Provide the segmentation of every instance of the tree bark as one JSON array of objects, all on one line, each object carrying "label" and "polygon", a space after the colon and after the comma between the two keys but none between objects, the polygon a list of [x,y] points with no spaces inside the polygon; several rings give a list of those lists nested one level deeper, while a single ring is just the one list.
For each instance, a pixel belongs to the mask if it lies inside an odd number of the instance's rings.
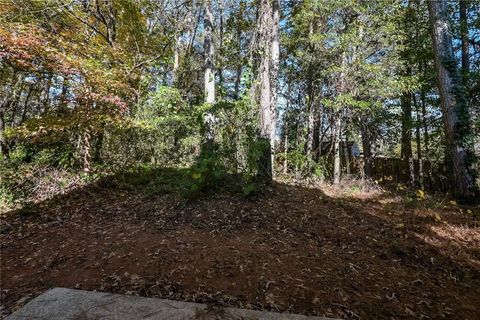
[{"label": "tree bark", "polygon": [[83,168],[84,172],[91,172],[92,157],[91,156],[91,142],[92,138],[91,133],[91,128],[87,126],[84,131],[83,134],[82,138],[83,154]]},{"label": "tree bark", "polygon": [[67,111],[67,102],[66,97],[67,99],[68,85],[68,80],[64,75],[63,77],[62,86],[62,90],[60,95],[60,99],[58,107],[58,111],[61,113],[63,113]]},{"label": "tree bark", "polygon": [[464,95],[457,70],[453,49],[452,40],[448,22],[447,0],[429,0],[428,5],[432,34],[438,90],[439,90],[441,108],[443,115],[444,126],[448,164],[451,176],[453,193],[459,199],[473,197],[473,179],[468,167],[468,158],[470,151],[466,141],[469,130],[469,117]]},{"label": "tree bark", "polygon": [[349,133],[348,128],[348,115],[349,111],[347,107],[345,110],[345,126],[344,124],[345,129],[345,133],[344,138],[345,136],[343,148],[345,163],[345,170],[347,177],[350,175],[350,149],[348,143],[348,137]]},{"label": "tree bark", "polygon": [[417,151],[418,169],[418,183],[422,188],[423,186],[423,161],[422,157],[421,138],[421,132],[420,130],[421,124],[420,107],[417,101],[415,94],[412,95],[412,96],[416,114],[416,127],[415,125]]},{"label": "tree bark", "polygon": [[430,144],[429,138],[428,125],[427,120],[426,101],[425,92],[423,88],[422,87],[421,93],[421,97],[422,117],[422,122],[424,134],[424,136],[425,154],[428,159],[429,156],[429,142]]},{"label": "tree bark", "polygon": [[284,155],[283,174],[285,174],[285,176],[288,172],[288,146],[289,148],[288,139],[288,133],[289,135],[288,126],[288,122],[285,123],[284,141]]},{"label": "tree bark", "polygon": [[4,159],[8,159],[9,157],[9,150],[5,137],[4,133],[5,129],[4,112],[6,102],[2,102],[4,103],[0,106],[0,151]]},{"label": "tree bark", "polygon": [[176,38],[174,48],[173,66],[172,71],[172,85],[175,86],[177,85],[178,81],[178,73],[179,65],[180,57],[179,59],[180,52],[179,54],[180,48],[180,36],[176,36]]},{"label": "tree bark", "polygon": [[371,142],[371,136],[370,132],[368,116],[363,114],[360,119],[361,125],[360,123],[361,130],[362,142],[364,161],[364,174],[367,179],[372,178],[373,169],[372,165]]},{"label": "tree bark", "polygon": [[[240,6],[236,23],[236,29],[237,35],[236,33],[237,48],[238,52],[241,52],[242,48],[241,38],[242,34],[242,30],[240,22],[241,21],[243,20],[243,3],[244,2],[240,1]],[[234,98],[239,100],[240,96],[240,90],[242,71],[242,66],[243,62],[241,58],[237,63],[236,68],[236,72],[234,88]]]},{"label": "tree bark", "polygon": [[[309,64],[307,71],[307,93],[308,119],[308,125],[307,148],[307,164],[309,171],[312,164],[313,164],[314,152],[315,121],[316,120],[315,97],[314,87],[313,70],[313,66]],[[309,36],[311,37],[313,34],[313,25],[310,21],[309,28]],[[310,44],[308,50],[312,54],[313,49]]]},{"label": "tree bark", "polygon": [[311,78],[311,73],[309,73],[309,77],[307,87],[307,96],[308,100],[307,104],[308,108],[308,124],[307,147],[307,154],[308,168],[313,163],[314,145],[315,125],[316,111],[314,102],[313,81]]},{"label": "tree bark", "polygon": [[[205,11],[204,18],[204,56],[205,60],[204,69],[204,79],[205,103],[210,104],[215,103],[215,84],[214,59],[213,30],[213,16],[211,10],[211,4],[210,0],[204,0]],[[215,121],[215,117],[212,112],[208,111],[204,116],[204,142],[202,148],[202,153],[212,155],[214,144],[214,133],[213,129]]]},{"label": "tree bark", "polygon": [[24,101],[23,100],[22,114],[21,112],[19,119],[18,117],[16,122],[15,120],[15,126],[20,126],[24,121],[26,117],[28,108],[28,104],[29,102],[34,88],[39,81],[39,79],[38,78],[35,82],[31,83]]},{"label": "tree bark", "polygon": [[213,33],[213,16],[211,10],[211,5],[210,0],[204,0],[205,11],[204,22],[204,28],[205,32],[204,41],[204,66],[205,70],[204,77],[205,99],[205,103],[214,103],[215,99],[215,82],[214,63],[213,65],[214,57],[214,49],[212,33]]},{"label": "tree bark", "polygon": [[219,0],[219,46],[218,50],[219,52],[217,60],[218,63],[217,68],[218,73],[219,77],[219,81],[218,85],[220,89],[220,95],[222,95],[222,89],[224,80],[223,75],[223,64],[221,60],[219,59],[223,59],[223,53],[224,23],[223,19],[224,7],[224,0]]},{"label": "tree bark", "polygon": [[49,111],[48,105],[49,107],[50,95],[50,90],[52,78],[52,75],[48,74],[50,75],[45,76],[43,80],[44,82],[42,90],[40,95],[38,111],[41,116]]},{"label": "tree bark", "polygon": [[279,0],[272,0],[272,29],[271,58],[271,71],[270,75],[271,89],[271,99],[270,106],[272,118],[270,137],[271,152],[272,172],[272,177],[274,177],[275,151],[275,140],[276,126],[277,106],[278,96],[277,92],[278,84],[279,69],[280,57],[280,40],[279,36],[280,14],[280,4]]},{"label": "tree bark", "polygon": [[461,50],[462,54],[461,58],[462,66],[462,72],[463,84],[467,86],[467,79],[469,72],[469,50],[468,21],[467,12],[469,1],[467,0],[459,0],[460,16],[460,22],[461,44]]},{"label": "tree bark", "polygon": [[[402,118],[402,126],[401,149],[401,157],[404,162],[407,174],[408,179],[410,184],[413,185],[415,180],[413,167],[412,148],[411,142],[412,138],[412,120],[411,116],[412,108],[411,104],[412,96],[410,92],[406,92],[401,96]],[[412,73],[409,70],[408,73]]]},{"label": "tree bark", "polygon": [[336,116],[335,123],[335,128],[333,146],[333,184],[336,184],[335,185],[340,183],[341,171],[340,145],[341,121],[341,114],[339,111]]},{"label": "tree bark", "polygon": [[259,139],[263,142],[264,148],[259,165],[259,175],[267,181],[271,181],[273,177],[275,123],[277,96],[276,92],[279,63],[279,39],[278,35],[279,21],[279,7],[278,0],[261,0],[258,20],[258,33],[259,37],[258,42],[261,60],[258,71],[260,98],[260,135]]}]

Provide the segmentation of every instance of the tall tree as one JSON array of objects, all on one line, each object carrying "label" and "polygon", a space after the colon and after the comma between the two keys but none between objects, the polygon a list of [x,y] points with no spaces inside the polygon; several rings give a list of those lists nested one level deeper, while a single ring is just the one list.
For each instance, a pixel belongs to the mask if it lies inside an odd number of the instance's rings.
[{"label": "tall tree", "polygon": [[276,123],[277,112],[278,94],[278,81],[280,61],[280,39],[279,35],[280,23],[280,0],[272,0],[272,24],[271,29],[272,36],[270,52],[271,50],[271,70],[270,77],[271,97],[270,106],[272,118],[271,123],[270,142],[271,148],[272,176],[274,175],[274,170],[273,165],[275,162],[275,145]]},{"label": "tall tree", "polygon": [[[260,112],[260,139],[263,143],[263,153],[260,160],[259,167],[259,175],[267,180],[271,180],[273,176],[273,148],[275,132],[277,93],[276,91],[277,87],[279,63],[279,6],[278,0],[261,0],[258,16],[257,30],[258,38],[258,47],[256,52],[260,58],[259,66],[257,71],[258,75],[259,98]],[[254,88],[254,92],[258,91]]]},{"label": "tall tree", "polygon": [[2,156],[5,160],[9,158],[9,150],[4,134],[5,129],[5,125],[4,112],[5,103],[4,101],[0,107],[0,152]]},{"label": "tall tree", "polygon": [[204,58],[205,59],[204,66],[204,80],[205,102],[208,103],[213,103],[215,100],[215,82],[214,59],[213,29],[213,16],[211,10],[211,0],[204,0],[205,11],[204,16]]},{"label": "tall tree", "polygon": [[437,82],[440,98],[440,103],[443,114],[443,118],[448,162],[451,175],[453,193],[459,198],[469,198],[473,196],[473,178],[469,170],[468,163],[469,152],[468,147],[469,117],[463,90],[460,80],[453,51],[453,47],[448,18],[447,0],[428,0],[428,6],[432,35],[436,72]]},{"label": "tall tree", "polygon": [[462,76],[465,86],[466,84],[466,79],[464,79],[468,76],[469,70],[469,46],[468,23],[468,12],[469,0],[459,0],[460,17],[460,26],[461,46],[462,58],[461,56],[462,66]]}]

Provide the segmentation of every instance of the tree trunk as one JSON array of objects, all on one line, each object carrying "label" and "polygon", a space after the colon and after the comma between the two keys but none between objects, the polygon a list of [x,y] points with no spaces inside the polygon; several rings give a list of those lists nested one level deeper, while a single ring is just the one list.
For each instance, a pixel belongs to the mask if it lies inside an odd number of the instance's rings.
[{"label": "tree trunk", "polygon": [[425,90],[422,88],[421,95],[422,115],[422,123],[424,132],[424,136],[425,154],[428,159],[429,156],[429,136],[427,119],[426,104]]},{"label": "tree trunk", "polygon": [[91,140],[92,138],[91,133],[91,129],[88,127],[86,127],[83,133],[82,141],[83,149],[83,168],[84,172],[91,172],[91,163],[92,165],[91,158]]},{"label": "tree trunk", "polygon": [[22,73],[18,73],[18,78],[13,90],[12,99],[9,104],[11,108],[11,110],[10,127],[14,127],[16,124],[15,118],[18,110],[18,106],[20,105],[21,96],[22,94],[25,81],[24,82],[25,79]]},{"label": "tree trunk", "polygon": [[269,29],[271,17],[271,8],[269,0],[262,0],[261,3],[260,25],[263,40],[260,45],[264,46],[259,68],[260,96],[260,138],[265,144],[264,148],[265,148],[261,161],[259,170],[260,175],[271,181],[272,175],[271,146],[270,138],[273,126],[273,116],[271,112],[271,92],[270,69],[270,53],[268,45],[269,43],[270,31]]},{"label": "tree trunk", "polygon": [[224,9],[224,0],[219,0],[218,4],[219,14],[219,49],[218,47],[219,52],[217,60],[218,63],[217,68],[219,77],[219,81],[218,85],[220,89],[220,95],[222,95],[222,89],[224,80],[223,75],[223,64],[221,60],[219,59],[223,59],[223,54],[224,56],[223,49],[224,27],[223,15]]},{"label": "tree trunk", "polygon": [[176,36],[176,38],[174,48],[174,55],[172,73],[172,85],[175,86],[177,85],[178,81],[179,58],[180,44],[180,36]]},{"label": "tree trunk", "polygon": [[[345,112],[345,107],[346,106],[342,105],[340,110],[332,114],[335,119],[335,124],[332,138],[333,152],[333,184],[339,184],[340,181],[341,171],[340,142],[342,126],[342,113]],[[346,72],[347,64],[348,64],[346,51],[341,54],[341,70],[339,76],[339,88],[338,90],[340,94],[345,94],[347,86]]]},{"label": "tree trunk", "polygon": [[4,110],[6,102],[4,102],[0,108],[0,151],[4,159],[8,159],[9,157],[9,149],[4,135],[5,127],[4,114]]},{"label": "tree trunk", "polygon": [[[214,60],[213,29],[213,16],[211,12],[211,5],[210,0],[204,0],[205,11],[204,20],[204,57],[205,59],[204,70],[205,68],[204,79],[205,103],[210,104],[215,103],[215,79],[214,66],[213,62]],[[213,129],[215,121],[215,117],[211,112],[207,112],[204,116],[204,142],[202,148],[202,153],[207,154],[213,153],[214,141],[214,134]]]},{"label": "tree trunk", "polygon": [[[401,96],[402,118],[402,126],[401,149],[401,157],[405,164],[408,179],[410,184],[413,185],[415,180],[413,167],[412,148],[411,142],[412,136],[411,99],[412,97],[410,92],[406,92]],[[409,70],[408,73],[412,73]]]},{"label": "tree trunk", "polygon": [[339,111],[336,116],[337,117],[335,121],[335,129],[333,145],[333,184],[340,184],[341,170],[340,146],[341,120],[341,115]]},{"label": "tree trunk", "polygon": [[[420,93],[422,114],[422,122],[424,137],[424,157],[425,159],[429,159],[430,155],[430,151],[429,147],[430,141],[429,136],[427,119],[426,102],[425,92],[424,88],[422,88]],[[428,182],[428,187],[432,186],[431,185],[431,168],[430,164],[427,166],[425,166],[424,184],[425,186]]]},{"label": "tree trunk", "polygon": [[307,148],[307,158],[308,164],[309,169],[313,162],[314,150],[314,142],[316,115],[316,111],[314,103],[314,98],[313,87],[311,79],[309,79],[308,90],[307,94],[308,98],[308,125]]},{"label": "tree trunk", "polygon": [[64,75],[62,83],[62,90],[60,95],[60,99],[58,107],[59,112],[61,113],[65,113],[67,110],[67,102],[66,97],[67,99],[68,85],[68,80]]},{"label": "tree trunk", "polygon": [[416,127],[415,125],[417,151],[418,169],[418,183],[423,189],[423,161],[422,156],[421,141],[421,137],[420,128],[421,124],[420,107],[417,101],[415,94],[412,95],[412,96],[416,114]]},{"label": "tree trunk", "polygon": [[347,130],[348,123],[349,122],[345,121],[345,136],[343,148],[345,163],[345,170],[347,177],[350,175],[350,149],[348,143],[348,128]]},{"label": "tree trunk", "polygon": [[47,75],[43,80],[44,82],[42,91],[40,96],[39,103],[38,111],[41,116],[49,111],[48,105],[49,107],[50,95],[50,86],[51,88],[52,75]]},{"label": "tree trunk", "polygon": [[[243,3],[244,2],[240,1],[240,7],[236,24],[236,33],[237,48],[238,52],[242,52],[242,45],[241,41],[242,31],[240,20],[241,22],[243,19]],[[240,90],[242,71],[242,66],[243,62],[241,58],[237,63],[236,68],[236,72],[234,88],[234,98],[239,100],[240,96]]]},{"label": "tree trunk", "polygon": [[288,122],[285,123],[284,142],[284,155],[283,174],[285,174],[285,176],[288,172],[288,146],[289,148],[288,141],[288,133],[289,135],[288,126]]},{"label": "tree trunk", "polygon": [[205,99],[205,103],[213,103],[215,100],[215,82],[214,63],[213,65],[214,57],[214,48],[212,36],[213,28],[213,16],[211,12],[211,5],[210,0],[205,0],[204,3],[205,7],[204,26],[205,33],[204,42],[204,60],[205,58],[204,66],[205,70],[204,77]]},{"label": "tree trunk", "polygon": [[240,86],[241,82],[242,66],[241,64],[238,64],[236,70],[236,75],[234,89],[234,97],[235,99],[239,99],[240,97]]},{"label": "tree trunk", "polygon": [[446,147],[451,176],[453,192],[458,199],[473,197],[473,179],[468,167],[468,160],[469,153],[468,146],[466,142],[469,130],[469,117],[464,95],[456,67],[451,35],[448,23],[448,9],[446,0],[429,0],[428,5],[432,34],[438,88],[439,92],[444,124]]},{"label": "tree trunk", "polygon": [[[307,148],[307,164],[309,171],[312,164],[313,164],[314,152],[315,121],[316,119],[315,96],[314,87],[313,70],[313,66],[309,64],[307,68],[307,93],[308,125]],[[311,37],[313,34],[313,25],[310,21],[309,28],[309,36]],[[310,44],[308,49],[311,54],[313,49]]]},{"label": "tree trunk", "polygon": [[368,115],[363,115],[360,120],[361,124],[360,126],[361,128],[362,143],[364,160],[364,174],[367,179],[371,178],[373,170],[372,166],[371,143],[371,138],[370,133]]},{"label": "tree trunk", "polygon": [[271,58],[271,71],[270,75],[271,89],[271,99],[270,106],[272,118],[270,137],[271,152],[272,172],[272,177],[274,176],[275,152],[275,139],[276,127],[277,105],[278,96],[277,92],[279,71],[280,55],[280,40],[279,35],[280,13],[280,0],[272,0],[272,27]]},{"label": "tree trunk", "polygon": [[469,4],[469,0],[459,0],[460,14],[460,22],[461,44],[461,50],[462,54],[461,58],[462,64],[462,73],[463,83],[466,87],[467,83],[466,79],[467,80],[469,72],[469,47],[468,24],[467,9]]},{"label": "tree trunk", "polygon": [[34,88],[38,82],[40,80],[37,80],[31,84],[29,88],[26,96],[24,101],[23,102],[22,112],[20,116],[15,123],[15,126],[20,126],[25,120],[27,114],[28,106],[29,101]]},{"label": "tree trunk", "polygon": [[261,157],[259,165],[259,175],[267,181],[271,181],[273,177],[274,149],[275,123],[277,96],[276,92],[279,63],[279,40],[278,35],[279,13],[278,0],[261,0],[258,20],[258,33],[259,37],[258,42],[261,60],[259,65],[258,72],[260,95],[260,135],[259,139],[264,145],[264,151]]}]

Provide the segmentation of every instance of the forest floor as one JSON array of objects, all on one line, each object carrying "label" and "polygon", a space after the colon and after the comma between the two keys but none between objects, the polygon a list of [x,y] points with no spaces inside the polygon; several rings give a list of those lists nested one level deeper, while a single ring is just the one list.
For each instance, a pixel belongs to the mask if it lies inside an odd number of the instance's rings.
[{"label": "forest floor", "polygon": [[123,188],[94,184],[22,210],[8,212],[2,216],[1,233],[1,313],[4,317],[50,287],[66,287],[208,303],[219,305],[355,319],[478,319],[480,302],[480,230],[478,208],[459,207],[455,202],[414,199],[384,191],[358,192],[353,188],[342,192],[277,182],[260,195],[249,199],[226,192],[218,192],[208,197],[187,201],[175,192],[147,192],[143,187]]}]

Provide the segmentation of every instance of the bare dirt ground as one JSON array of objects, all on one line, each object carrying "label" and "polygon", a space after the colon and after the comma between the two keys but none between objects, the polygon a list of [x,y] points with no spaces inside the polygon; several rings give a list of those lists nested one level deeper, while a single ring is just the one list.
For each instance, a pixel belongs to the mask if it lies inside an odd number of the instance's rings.
[{"label": "bare dirt ground", "polygon": [[360,196],[332,196],[320,190],[277,183],[259,197],[248,199],[220,192],[208,198],[188,201],[173,193],[148,195],[142,190],[124,190],[91,186],[40,204],[27,210],[6,213],[1,219],[1,312],[4,317],[49,288],[59,286],[224,305],[354,319],[480,319],[480,227],[473,208],[460,207],[445,201],[433,207],[423,206],[421,201],[415,205],[406,205],[403,198],[383,191]]}]

